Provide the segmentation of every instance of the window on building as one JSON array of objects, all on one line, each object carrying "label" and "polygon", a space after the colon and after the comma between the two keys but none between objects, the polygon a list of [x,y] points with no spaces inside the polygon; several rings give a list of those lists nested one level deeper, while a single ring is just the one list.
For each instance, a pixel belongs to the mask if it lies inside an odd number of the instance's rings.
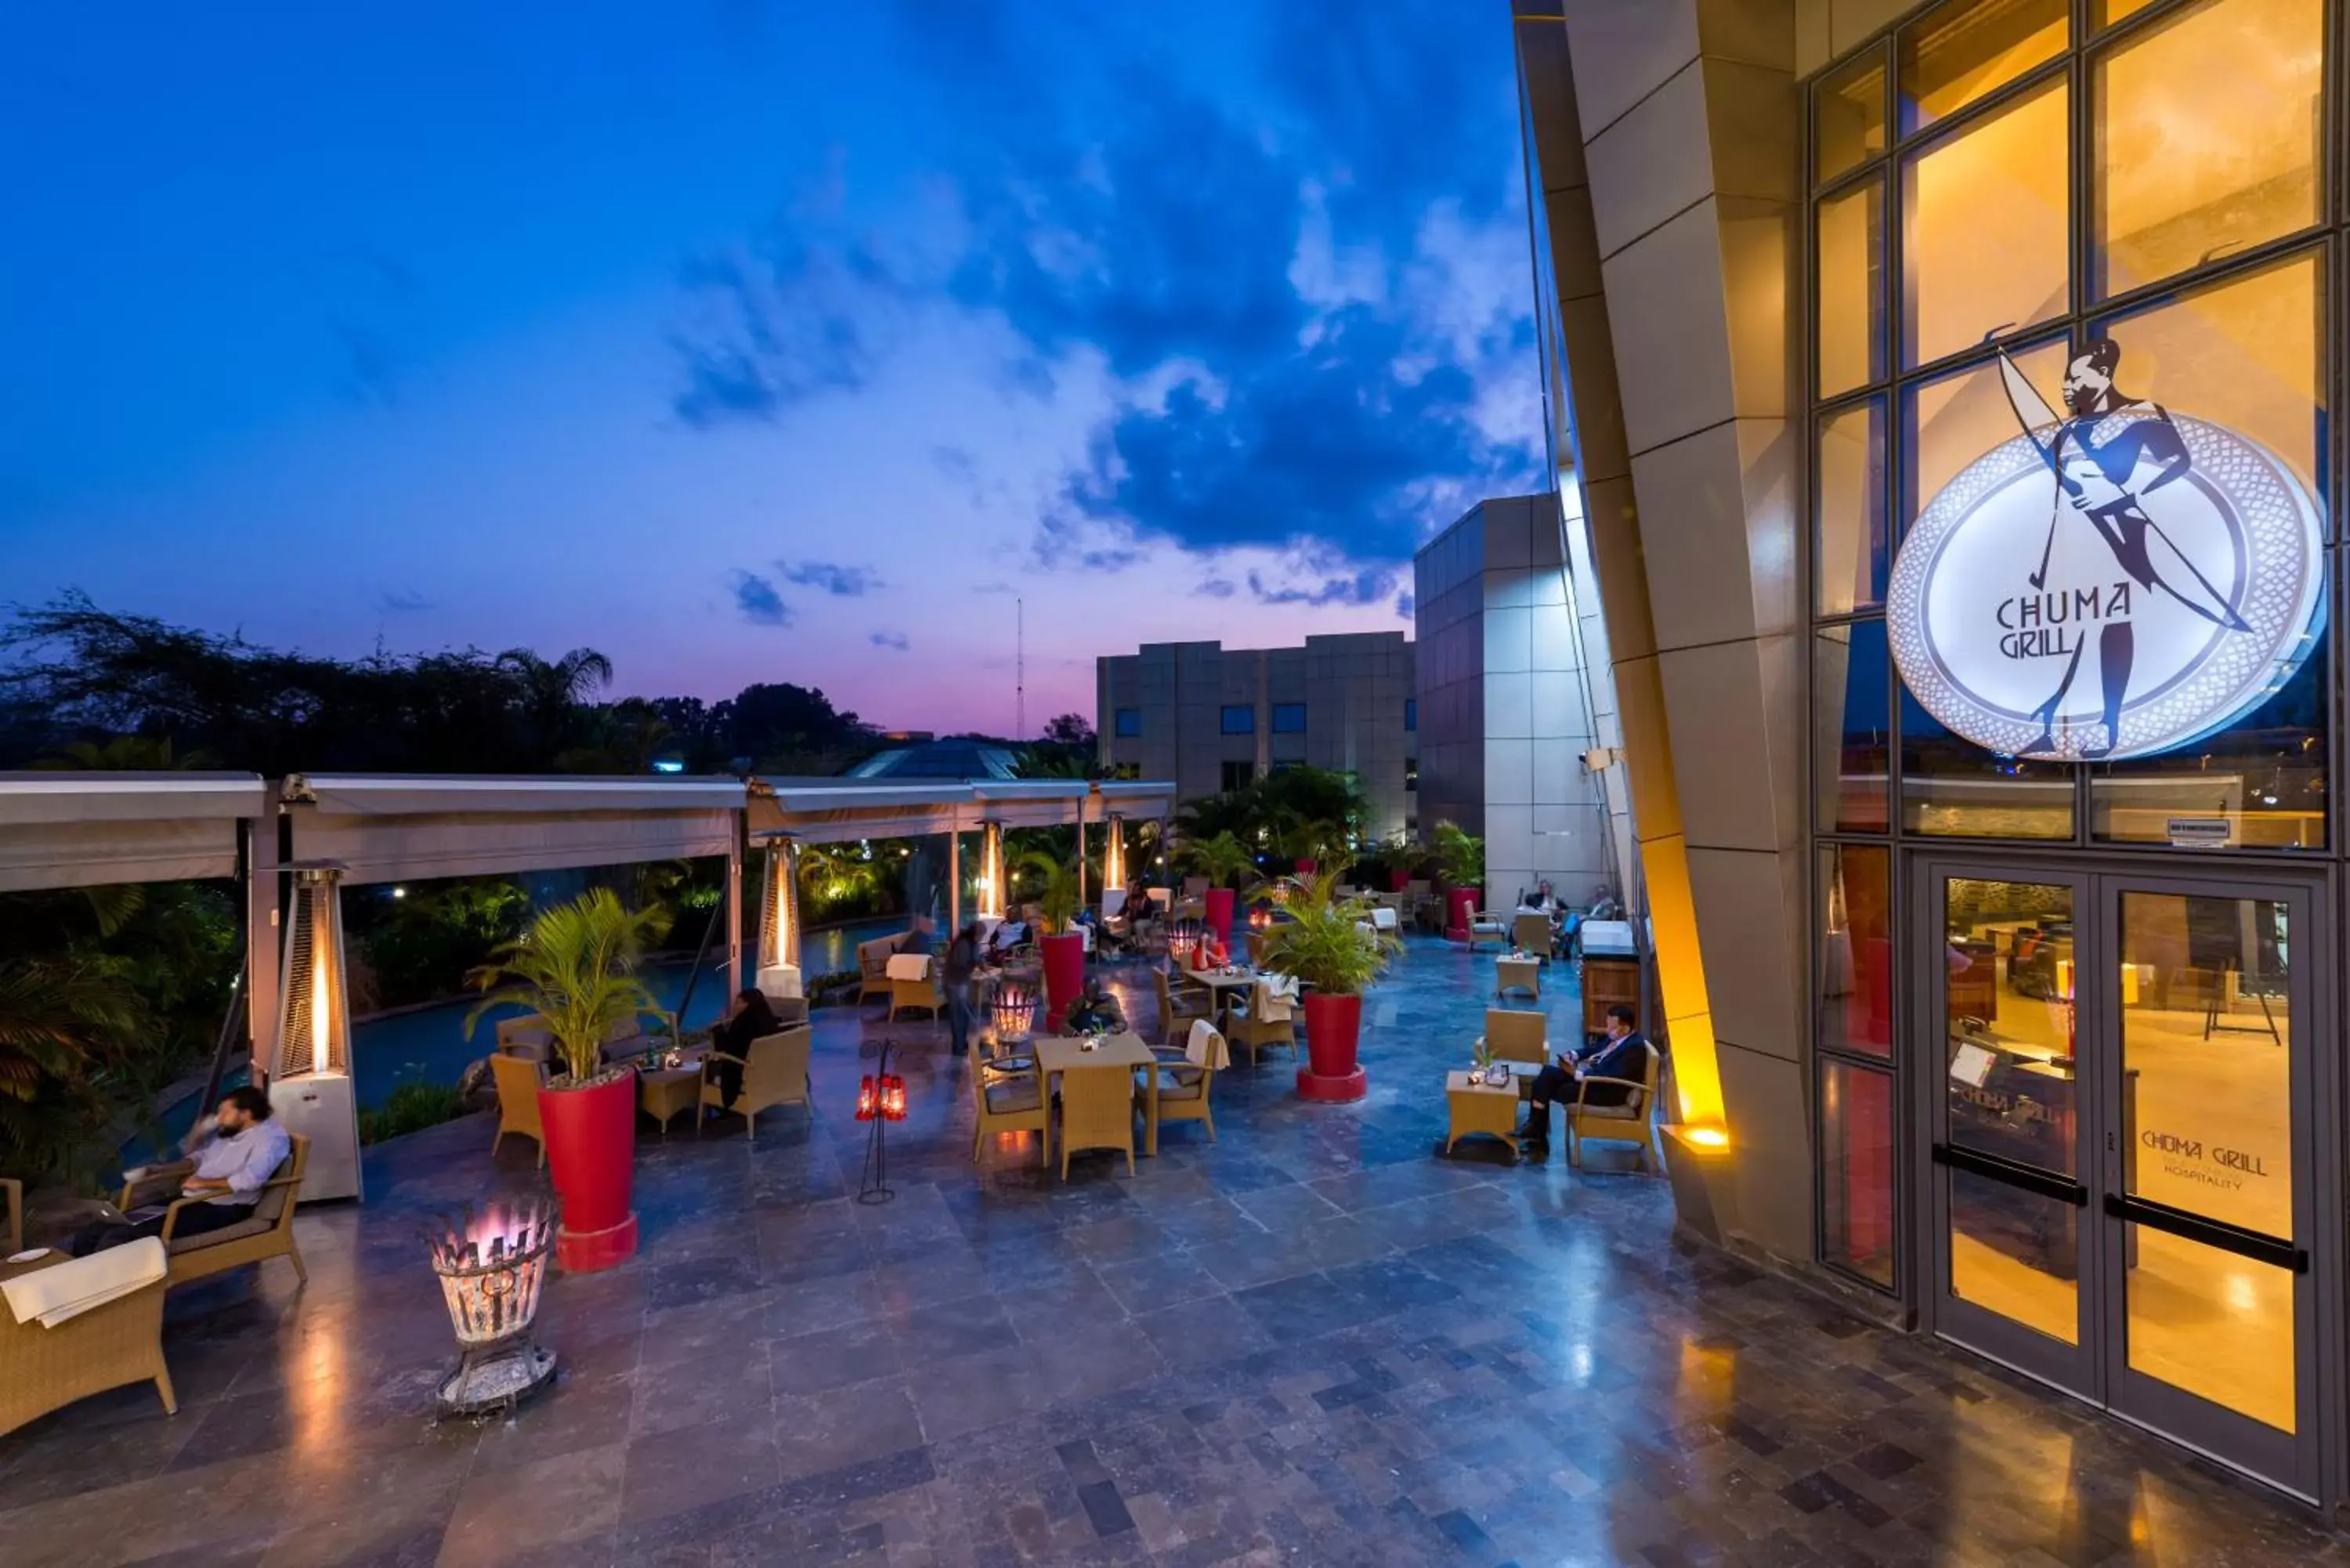
[{"label": "window on building", "polygon": [[1271,731],[1274,733],[1303,733],[1306,728],[1306,706],[1303,703],[1275,703],[1271,708]]},{"label": "window on building", "polygon": [[1114,717],[1114,732],[1117,737],[1123,738],[1139,737],[1142,733],[1142,715],[1139,708],[1117,708]]},{"label": "window on building", "polygon": [[1222,789],[1227,793],[1246,789],[1254,782],[1255,774],[1253,762],[1227,760],[1222,763]]},{"label": "window on building", "polygon": [[1406,698],[1404,704],[1404,727],[1407,732],[1417,732],[1417,698]]},{"label": "window on building", "polygon": [[1419,772],[1418,759],[1407,759],[1404,786],[1407,792],[1416,792],[1419,784]]},{"label": "window on building", "polygon": [[1894,1080],[1892,1074],[1833,1058],[1823,1058],[1819,1076],[1821,1141],[1819,1171],[1823,1260],[1889,1290],[1895,1282]]},{"label": "window on building", "polygon": [[1253,734],[1255,728],[1255,709],[1250,704],[1230,704],[1222,706],[1221,712],[1221,732],[1227,735],[1242,735]]}]

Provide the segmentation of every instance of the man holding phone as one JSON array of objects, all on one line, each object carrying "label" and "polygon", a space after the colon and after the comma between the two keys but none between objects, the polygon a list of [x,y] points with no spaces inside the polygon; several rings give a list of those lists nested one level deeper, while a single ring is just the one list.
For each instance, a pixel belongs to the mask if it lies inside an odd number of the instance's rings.
[{"label": "man holding phone", "polygon": [[[1647,1042],[1635,1027],[1636,1016],[1630,1006],[1617,1002],[1607,1009],[1605,1038],[1579,1054],[1562,1054],[1556,1063],[1544,1066],[1533,1081],[1528,1115],[1517,1136],[1526,1141],[1547,1145],[1552,1102],[1574,1094],[1584,1079],[1617,1079],[1638,1085],[1645,1076]],[[1594,1083],[1582,1089],[1584,1104],[1596,1106],[1618,1106],[1628,1103],[1633,1091],[1620,1083]]]}]

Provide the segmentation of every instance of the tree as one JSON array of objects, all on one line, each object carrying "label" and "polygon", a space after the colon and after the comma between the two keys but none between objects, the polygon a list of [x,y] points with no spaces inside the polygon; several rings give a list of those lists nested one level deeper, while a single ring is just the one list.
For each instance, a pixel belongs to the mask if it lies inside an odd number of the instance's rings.
[{"label": "tree", "polygon": [[1048,721],[1042,732],[1043,742],[1052,745],[1074,749],[1093,750],[1097,744],[1097,735],[1091,724],[1083,715],[1074,712],[1065,712]]},{"label": "tree", "polygon": [[570,1086],[585,1086],[603,1075],[601,1046],[619,1024],[642,1017],[663,1018],[659,1003],[635,974],[659,910],[629,910],[609,888],[595,888],[574,901],[542,911],[523,936],[501,946],[496,956],[470,978],[485,995],[465,1022],[469,1037],[485,1013],[502,1005],[519,1005],[531,1009],[544,1023],[563,1059]]}]

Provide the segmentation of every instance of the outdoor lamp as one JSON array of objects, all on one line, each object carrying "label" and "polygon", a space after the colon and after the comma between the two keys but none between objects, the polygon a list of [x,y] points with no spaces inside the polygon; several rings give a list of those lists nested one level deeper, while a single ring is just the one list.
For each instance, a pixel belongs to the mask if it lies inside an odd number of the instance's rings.
[{"label": "outdoor lamp", "polygon": [[785,836],[772,842],[768,854],[761,901],[761,940],[755,981],[758,988],[772,999],[802,995],[799,897],[797,884],[799,859],[796,841]]},{"label": "outdoor lamp", "polygon": [[436,1402],[441,1414],[478,1416],[506,1408],[553,1382],[556,1358],[531,1335],[556,1225],[560,1203],[531,1197],[514,1206],[494,1204],[446,1220],[430,1243],[432,1261],[462,1354],[459,1367],[439,1385]]},{"label": "outdoor lamp", "polygon": [[908,1106],[905,1080],[900,1075],[889,1074],[881,1075],[880,1114],[886,1120],[894,1122],[906,1120]]},{"label": "outdoor lamp", "polygon": [[874,1120],[879,1113],[879,1087],[876,1075],[868,1074],[861,1077],[855,1117],[858,1122],[868,1122]]},{"label": "outdoor lamp", "polygon": [[1106,888],[1124,888],[1127,880],[1123,821],[1121,814],[1112,813],[1107,815],[1106,822],[1106,839],[1103,865],[1103,884]]},{"label": "outdoor lamp", "polygon": [[311,1149],[301,1201],[359,1196],[360,1174],[339,889],[341,867],[316,865],[296,868],[291,899],[284,917],[277,1036],[268,1063],[267,1085],[273,1110],[288,1130],[309,1138]]}]

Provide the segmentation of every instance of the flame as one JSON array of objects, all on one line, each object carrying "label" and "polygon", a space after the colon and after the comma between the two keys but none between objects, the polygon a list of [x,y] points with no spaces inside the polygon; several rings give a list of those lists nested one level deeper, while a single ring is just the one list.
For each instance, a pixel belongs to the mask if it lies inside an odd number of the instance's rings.
[{"label": "flame", "polygon": [[312,991],[310,1012],[312,1059],[311,1073],[325,1074],[331,1070],[332,1008],[331,953],[327,945],[329,937],[323,913],[317,922],[320,929],[312,953]]}]

